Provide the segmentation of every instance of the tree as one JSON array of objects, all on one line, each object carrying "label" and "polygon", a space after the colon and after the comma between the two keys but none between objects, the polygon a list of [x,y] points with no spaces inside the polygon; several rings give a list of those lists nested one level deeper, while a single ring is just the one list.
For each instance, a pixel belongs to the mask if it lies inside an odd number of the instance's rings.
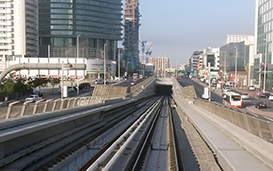
[{"label": "tree", "polygon": [[5,80],[3,86],[3,93],[10,94],[14,92],[14,86],[15,84],[12,78],[8,78],[6,79]]},{"label": "tree", "polygon": [[14,86],[14,92],[16,92],[16,99],[18,100],[20,96],[24,93],[28,91],[27,85],[25,84],[25,80],[21,78],[18,78],[15,83]]},{"label": "tree", "polygon": [[30,84],[32,88],[35,88],[41,86],[43,87],[46,86],[47,82],[48,84],[48,79],[44,78],[40,78],[36,77],[34,80],[30,81]]},{"label": "tree", "polygon": [[54,86],[60,83],[60,78],[51,78],[50,76],[49,81],[49,82],[53,87],[52,92],[54,90]]}]

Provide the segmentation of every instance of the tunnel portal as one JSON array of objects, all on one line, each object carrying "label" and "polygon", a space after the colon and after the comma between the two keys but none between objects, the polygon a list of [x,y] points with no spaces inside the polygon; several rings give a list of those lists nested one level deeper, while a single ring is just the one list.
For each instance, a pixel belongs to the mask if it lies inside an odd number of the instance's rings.
[{"label": "tunnel portal", "polygon": [[156,94],[159,95],[171,95],[172,93],[172,85],[156,85]]}]

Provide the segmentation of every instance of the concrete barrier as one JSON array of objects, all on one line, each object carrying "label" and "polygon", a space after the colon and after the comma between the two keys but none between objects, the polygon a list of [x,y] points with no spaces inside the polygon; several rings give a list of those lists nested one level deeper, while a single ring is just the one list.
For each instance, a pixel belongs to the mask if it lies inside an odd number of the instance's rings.
[{"label": "concrete barrier", "polygon": [[8,109],[6,115],[6,119],[9,119],[10,117],[13,105],[17,104],[21,101],[16,101],[14,102],[9,104]]},{"label": "concrete barrier", "polygon": [[[91,105],[80,107],[78,107],[51,112],[47,112],[47,114],[40,114],[24,116],[20,118],[16,118],[12,120],[0,121],[0,130],[7,130],[7,132],[9,128],[15,128],[18,126],[22,127],[15,131],[0,135],[0,160],[13,154],[24,155],[21,153],[17,153],[19,151],[39,142],[46,140],[51,137],[58,135],[64,132],[68,132],[74,128],[83,126],[84,125],[93,124],[99,122],[100,119],[104,119],[100,115],[105,111],[111,110],[132,103],[136,102],[138,100],[132,99],[130,100],[122,101],[122,102],[109,105],[103,104]],[[52,121],[42,124],[42,120],[49,120],[52,119]],[[59,117],[69,115],[69,117],[65,117],[62,119]],[[35,122],[39,122],[36,126]],[[30,122],[32,126],[28,126]]]}]

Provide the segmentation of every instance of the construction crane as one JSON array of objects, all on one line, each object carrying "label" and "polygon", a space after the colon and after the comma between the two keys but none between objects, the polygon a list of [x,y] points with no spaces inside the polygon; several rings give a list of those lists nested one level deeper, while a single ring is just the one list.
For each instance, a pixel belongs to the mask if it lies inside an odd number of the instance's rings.
[{"label": "construction crane", "polygon": [[[140,38],[140,40],[142,47],[142,58],[141,62],[142,66],[142,73],[143,77],[145,74],[144,70],[144,66],[146,62],[145,57],[145,53],[146,55],[150,55],[152,54],[151,47],[153,43],[152,41],[150,42],[146,41],[142,41]],[[148,46],[148,48],[145,52],[145,44],[149,45]]]}]

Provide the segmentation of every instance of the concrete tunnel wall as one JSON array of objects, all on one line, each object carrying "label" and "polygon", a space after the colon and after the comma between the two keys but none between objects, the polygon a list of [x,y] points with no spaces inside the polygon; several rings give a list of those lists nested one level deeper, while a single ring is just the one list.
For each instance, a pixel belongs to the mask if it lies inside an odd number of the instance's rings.
[{"label": "concrete tunnel wall", "polygon": [[156,85],[155,89],[156,87],[156,94],[159,95],[171,95],[173,93],[172,90],[172,85]]}]

